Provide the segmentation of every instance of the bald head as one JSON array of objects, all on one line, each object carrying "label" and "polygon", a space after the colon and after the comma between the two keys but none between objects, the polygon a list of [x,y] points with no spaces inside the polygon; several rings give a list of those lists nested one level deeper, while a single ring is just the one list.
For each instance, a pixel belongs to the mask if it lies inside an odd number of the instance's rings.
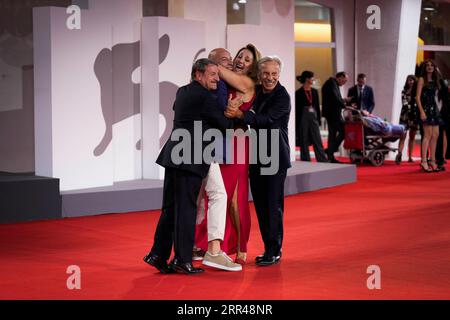
[{"label": "bald head", "polygon": [[232,62],[232,58],[230,54],[226,49],[222,48],[216,48],[209,53],[208,59],[230,70],[232,70],[233,66]]}]

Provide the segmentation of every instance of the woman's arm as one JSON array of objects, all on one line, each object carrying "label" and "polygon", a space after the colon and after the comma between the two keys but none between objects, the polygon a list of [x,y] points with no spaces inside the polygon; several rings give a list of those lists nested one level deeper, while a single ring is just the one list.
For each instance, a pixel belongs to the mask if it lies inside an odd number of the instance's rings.
[{"label": "woman's arm", "polygon": [[254,86],[255,86],[252,80],[248,76],[236,74],[235,72],[231,71],[220,65],[219,66],[219,76],[229,85],[244,94],[254,91]]},{"label": "woman's arm", "polygon": [[416,98],[416,102],[419,109],[420,114],[420,118],[423,120],[426,120],[426,115],[423,108],[421,101],[421,97],[424,81],[424,80],[421,76],[418,81],[417,87]]}]

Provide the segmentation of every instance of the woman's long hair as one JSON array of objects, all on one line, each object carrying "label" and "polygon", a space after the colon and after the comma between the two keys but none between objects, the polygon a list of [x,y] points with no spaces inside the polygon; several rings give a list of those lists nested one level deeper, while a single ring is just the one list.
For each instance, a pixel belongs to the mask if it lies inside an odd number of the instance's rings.
[{"label": "woman's long hair", "polygon": [[432,74],[432,81],[435,82],[439,89],[440,89],[441,86],[440,81],[440,74],[436,65],[432,59],[428,59],[422,62],[420,69],[420,78],[421,76],[424,80],[424,85],[427,86],[429,82],[428,80],[426,68],[427,63],[431,63],[433,65],[434,69],[433,73]]},{"label": "woman's long hair", "polygon": [[406,92],[407,92],[409,88],[409,84],[408,83],[410,79],[414,80],[414,83],[411,89],[411,96],[415,97],[417,88],[417,84],[418,80],[416,76],[414,75],[408,75],[405,82],[403,90]]}]

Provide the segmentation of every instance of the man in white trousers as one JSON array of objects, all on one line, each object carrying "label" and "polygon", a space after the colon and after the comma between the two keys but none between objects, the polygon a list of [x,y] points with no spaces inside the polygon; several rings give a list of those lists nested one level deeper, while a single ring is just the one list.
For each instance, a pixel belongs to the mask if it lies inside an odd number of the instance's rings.
[{"label": "man in white trousers", "polygon": [[[212,267],[229,271],[242,271],[242,266],[236,263],[221,250],[220,245],[224,238],[227,206],[227,195],[223,181],[219,164],[216,162],[212,162],[207,176],[203,182],[200,191],[198,203],[197,224],[201,223],[205,217],[205,208],[203,196],[206,194],[208,200],[207,221],[208,245],[208,251],[205,253],[194,247],[193,260],[203,260],[203,264]],[[232,68],[232,59],[230,54],[225,48],[216,48],[210,52],[208,59],[231,70]],[[225,104],[224,111],[228,102],[227,99],[228,95],[226,83],[220,80],[216,94],[220,104]],[[216,148],[216,152],[224,152]]]}]

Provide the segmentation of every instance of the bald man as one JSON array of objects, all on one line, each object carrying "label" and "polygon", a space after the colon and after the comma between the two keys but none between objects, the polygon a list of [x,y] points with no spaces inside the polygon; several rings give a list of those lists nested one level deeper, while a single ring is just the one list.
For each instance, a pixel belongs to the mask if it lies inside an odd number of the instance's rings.
[{"label": "bald man", "polygon": [[231,53],[230,55],[229,51],[223,48],[217,48],[212,50],[209,54],[208,59],[209,59],[218,64],[230,70],[232,70],[233,65],[232,60]]},{"label": "bald man", "polygon": [[[216,48],[211,51],[208,56],[208,59],[232,71],[233,66],[231,54],[227,50],[223,48]],[[217,96],[220,105],[225,109],[227,105],[228,101],[228,93],[227,84],[222,80],[220,80],[215,91],[215,95]]]}]

